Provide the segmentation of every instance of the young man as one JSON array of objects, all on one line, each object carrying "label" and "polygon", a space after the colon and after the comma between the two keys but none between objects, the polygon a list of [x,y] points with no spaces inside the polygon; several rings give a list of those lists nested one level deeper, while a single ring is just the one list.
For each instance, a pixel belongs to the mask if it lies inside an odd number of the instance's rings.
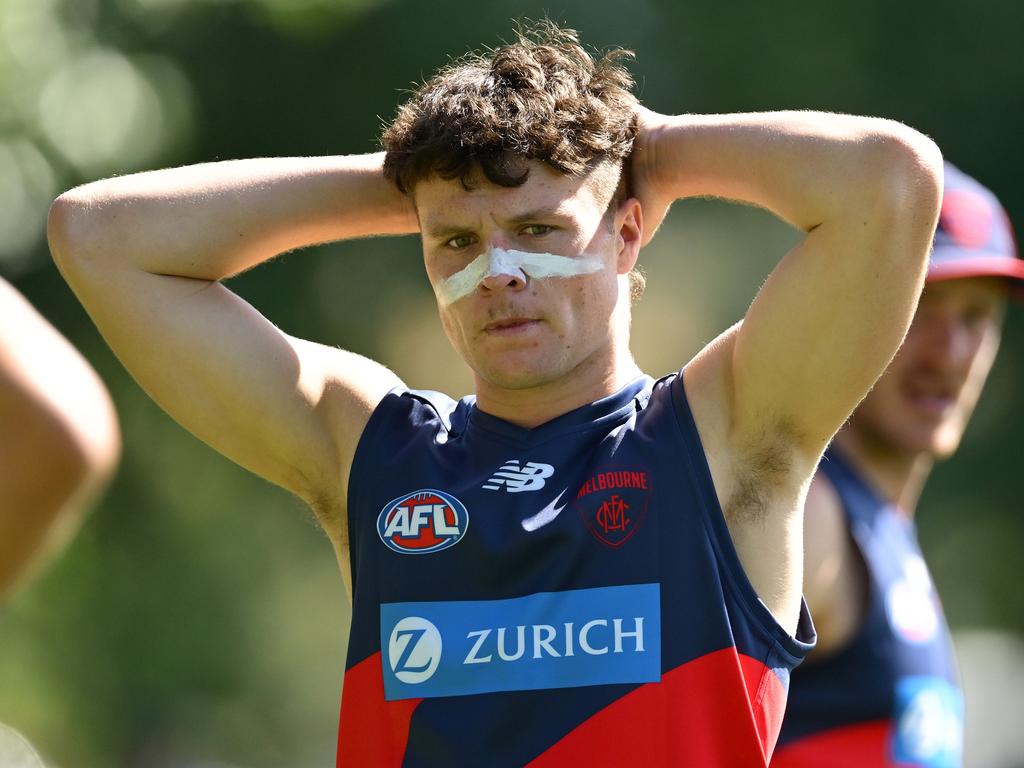
[{"label": "young man", "polygon": [[112,473],[120,453],[120,437],[116,416],[108,394],[95,372],[69,343],[7,282],[0,278],[0,597],[11,590],[16,582],[58,549],[78,526],[82,516]]},{"label": "young man", "polygon": [[[890,360],[906,331],[922,283],[941,190],[941,158],[933,143],[904,126],[884,120],[812,113],[667,117],[639,107],[617,51],[595,62],[571,32],[551,27],[440,72],[407,103],[384,135],[385,155],[215,163],[101,181],[64,194],[51,209],[50,236],[55,259],[113,348],[149,393],[181,423],[234,460],[306,499],[331,537],[354,601],[339,741],[339,765],[671,764],[746,766],[766,764],[777,736],[788,677],[813,635],[801,616],[801,504],[823,448]],[[445,332],[475,373],[476,395],[456,402],[439,393],[411,392],[390,372],[368,359],[287,336],[218,282],[286,250],[319,241],[418,231]],[[628,350],[632,269],[673,200],[711,194],[767,207],[808,234],[769,277],[743,322],[726,331],[677,374],[654,381],[640,373]]]},{"label": "young man", "polygon": [[1009,220],[992,192],[947,163],[944,196],[924,295],[905,341],[895,359],[830,447],[812,484],[806,504],[804,589],[818,629],[818,646],[807,665],[794,675],[775,768],[917,766],[940,768],[961,765],[963,709],[951,639],[917,541],[913,520],[918,498],[935,461],[954,454],[997,353],[1009,282],[1024,287],[1024,262],[1018,259]]}]

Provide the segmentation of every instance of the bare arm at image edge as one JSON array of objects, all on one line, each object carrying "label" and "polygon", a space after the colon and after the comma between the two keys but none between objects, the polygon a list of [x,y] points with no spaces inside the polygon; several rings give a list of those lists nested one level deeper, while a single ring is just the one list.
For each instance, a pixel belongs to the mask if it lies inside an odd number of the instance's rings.
[{"label": "bare arm at image edge", "polygon": [[113,405],[100,379],[76,350],[9,284],[0,279],[0,598],[10,591],[17,582],[39,567],[69,539],[112,475],[120,454],[120,435]]}]

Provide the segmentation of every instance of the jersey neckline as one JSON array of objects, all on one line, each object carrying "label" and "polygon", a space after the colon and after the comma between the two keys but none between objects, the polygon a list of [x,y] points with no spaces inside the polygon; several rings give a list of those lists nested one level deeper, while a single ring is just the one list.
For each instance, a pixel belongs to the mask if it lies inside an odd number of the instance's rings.
[{"label": "jersey neckline", "polygon": [[633,379],[619,390],[607,396],[578,407],[533,428],[522,427],[485,412],[477,406],[475,397],[471,398],[468,425],[470,430],[480,430],[520,445],[535,445],[571,432],[581,431],[605,426],[608,422],[620,419],[626,414],[642,406],[653,385],[653,378],[645,374]]}]

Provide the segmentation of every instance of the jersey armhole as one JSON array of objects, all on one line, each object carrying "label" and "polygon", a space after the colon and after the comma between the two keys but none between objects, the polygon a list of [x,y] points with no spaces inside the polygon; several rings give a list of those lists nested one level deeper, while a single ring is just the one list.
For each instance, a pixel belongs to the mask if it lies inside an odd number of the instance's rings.
[{"label": "jersey armhole", "polygon": [[353,510],[362,508],[360,494],[362,481],[372,475],[373,469],[367,456],[373,455],[378,440],[379,426],[387,411],[391,408],[392,398],[401,398],[409,389],[399,384],[387,392],[371,413],[357,442],[350,469],[347,491],[346,519],[353,594],[355,593],[359,570],[359,542],[364,540],[362,528],[366,521],[352,514]]},{"label": "jersey armhole", "polygon": [[700,506],[703,522],[722,572],[725,585],[744,612],[752,627],[769,645],[769,656],[782,656],[779,661],[790,668],[799,664],[815,644],[815,632],[806,603],[802,596],[796,635],[790,635],[779,623],[757,594],[746,574],[732,540],[714,486],[700,436],[686,396],[683,369],[669,383],[675,422],[683,449],[682,454],[694,490],[703,502]]}]

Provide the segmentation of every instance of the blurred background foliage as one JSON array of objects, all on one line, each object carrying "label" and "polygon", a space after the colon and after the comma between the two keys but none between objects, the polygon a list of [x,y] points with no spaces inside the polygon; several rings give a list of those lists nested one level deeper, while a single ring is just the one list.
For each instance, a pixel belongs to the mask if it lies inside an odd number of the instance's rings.
[{"label": "blurred background foliage", "polygon": [[[1024,5],[998,0],[883,3],[695,2],[684,0],[497,2],[383,0],[0,0],[0,270],[82,349],[108,383],[122,415],[126,452],[118,479],[64,557],[0,611],[0,719],[26,734],[53,767],[319,766],[332,764],[349,611],[331,548],[302,503],[229,463],[176,426],[145,397],[107,349],[49,261],[43,234],[47,204],[65,188],[100,177],[167,165],[264,155],[312,155],[369,151],[405,91],[455,54],[511,36],[512,17],[549,15],[581,30],[589,45],[632,47],[639,93],[648,106],[668,113],[810,108],[882,115],[905,121],[934,137],[950,159],[997,191],[1019,229],[1024,223],[1020,133],[1024,118],[1024,68],[1016,51],[1024,21]],[[969,766],[1024,766],[1019,717],[1024,679],[1024,595],[1016,579],[1024,551],[1019,468],[1024,318],[1019,308],[1008,319],[1003,349],[960,454],[936,471],[921,503],[918,526],[961,650],[968,694]],[[232,281],[232,286],[288,332],[358,351],[387,363],[413,386],[464,394],[472,382],[433,321],[433,298],[420,266],[415,237],[328,245],[291,254]],[[643,255],[650,287],[635,312],[634,349],[643,368],[657,375],[676,368],[741,314],[775,261],[797,237],[765,212],[708,201],[677,203],[659,236]]]}]

